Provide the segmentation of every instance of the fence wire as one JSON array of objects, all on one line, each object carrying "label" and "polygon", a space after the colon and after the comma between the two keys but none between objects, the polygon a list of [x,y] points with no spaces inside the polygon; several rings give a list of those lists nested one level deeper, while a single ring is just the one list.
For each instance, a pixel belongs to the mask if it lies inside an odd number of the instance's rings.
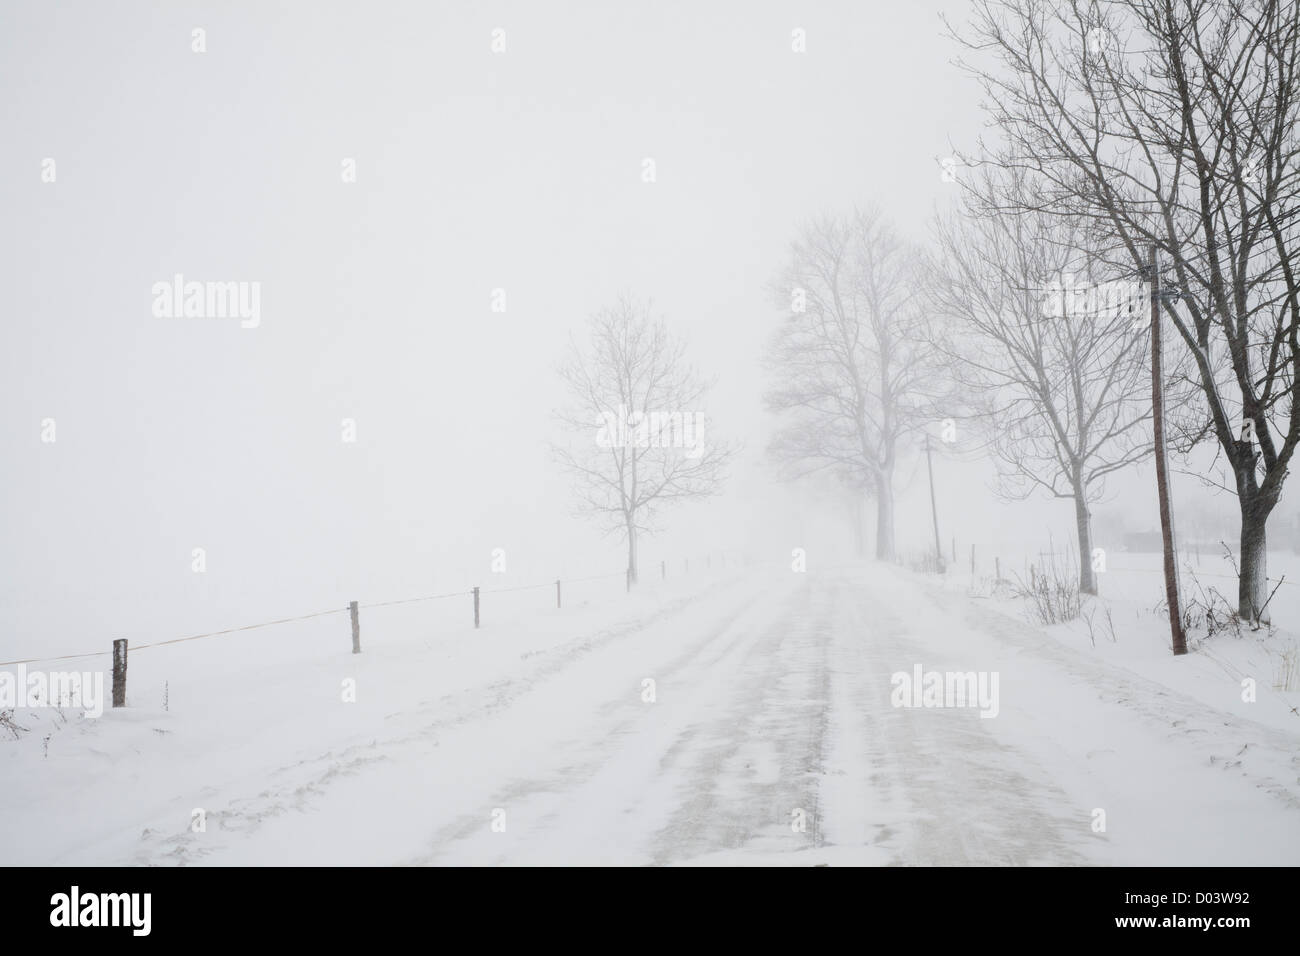
[{"label": "fence wire", "polygon": [[[130,652],[248,631],[335,614],[348,614],[350,606],[311,613],[166,640],[129,645]],[[378,608],[457,597],[467,597],[475,593],[473,589],[389,601],[366,603],[358,603],[358,610]],[[32,658],[0,662],[0,667],[25,664],[105,656],[111,656],[112,650]],[[510,592],[555,587],[555,580],[538,584],[496,589],[480,589],[481,594],[505,593]],[[563,584],[574,584],[614,577],[624,577],[627,573],[623,571],[568,580],[561,579]]]}]

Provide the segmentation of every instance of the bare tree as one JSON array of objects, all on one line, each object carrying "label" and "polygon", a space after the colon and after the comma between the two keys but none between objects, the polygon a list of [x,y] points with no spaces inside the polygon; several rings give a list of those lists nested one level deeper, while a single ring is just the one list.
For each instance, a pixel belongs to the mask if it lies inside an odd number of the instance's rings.
[{"label": "bare tree", "polygon": [[996,190],[974,184],[964,195],[958,214],[936,221],[937,253],[932,262],[929,287],[935,308],[951,318],[933,344],[948,358],[950,370],[985,426],[999,465],[1000,488],[1007,497],[1023,498],[1037,490],[1073,502],[1079,555],[1079,586],[1084,593],[1097,594],[1097,580],[1093,570],[1090,503],[1101,495],[1106,477],[1152,453],[1145,426],[1151,411],[1150,386],[1144,359],[1147,343],[1146,313],[1137,282],[1105,282],[1095,275],[1085,241],[1075,225],[1035,211],[1013,215],[989,202]]},{"label": "bare tree", "polygon": [[1300,0],[978,0],[964,41],[974,62],[966,64],[985,86],[987,108],[1002,141],[982,150],[982,160],[1028,172],[1036,186],[1031,205],[1067,220],[1085,221],[1118,269],[1140,272],[1152,248],[1162,251],[1182,294],[1181,306],[1166,298],[1160,307],[1191,355],[1197,385],[1205,396],[1204,416],[1188,438],[1213,437],[1233,473],[1241,520],[1238,614],[1254,618],[1266,606],[1266,522],[1279,498],[1300,433],[1300,341],[1300,278],[1297,274],[1297,96],[1300,92]]},{"label": "bare tree", "polygon": [[573,405],[558,415],[572,435],[567,446],[553,446],[558,461],[574,475],[583,511],[595,517],[608,533],[620,533],[628,546],[627,578],[629,587],[637,582],[637,535],[652,532],[660,509],[671,503],[707,497],[719,491],[732,450],[708,433],[709,421],[701,406],[709,386],[685,360],[685,344],[671,337],[664,322],[652,317],[649,303],[642,306],[627,296],[591,317],[586,348],[573,341],[559,372],[569,390]]},{"label": "bare tree", "polygon": [[770,450],[793,477],[827,469],[839,472],[850,484],[867,488],[876,500],[876,558],[891,561],[895,554],[893,477],[902,439],[925,423],[932,387],[938,382],[924,337],[916,290],[919,258],[915,250],[902,240],[874,207],[840,217],[823,217],[811,223],[791,246],[790,261],[773,292],[789,314],[770,345],[767,363],[773,383],[766,396],[768,407],[784,417]]}]

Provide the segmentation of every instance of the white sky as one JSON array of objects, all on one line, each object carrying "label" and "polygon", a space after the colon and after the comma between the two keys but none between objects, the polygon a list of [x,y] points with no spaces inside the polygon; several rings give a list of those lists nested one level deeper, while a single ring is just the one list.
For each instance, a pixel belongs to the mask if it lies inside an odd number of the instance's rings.
[{"label": "white sky", "polygon": [[[622,569],[621,545],[568,515],[574,499],[545,451],[561,396],[553,367],[587,315],[626,290],[653,298],[704,372],[720,378],[710,406],[718,430],[747,445],[725,498],[668,515],[668,530],[642,546],[646,565],[728,547],[779,560],[833,523],[808,501],[774,485],[762,453],[770,430],[758,357],[779,316],[764,293],[801,221],[872,200],[917,240],[933,207],[950,196],[936,166],[950,140],[970,144],[980,127],[976,91],[952,66],[937,11],[962,18],[965,3],[151,3],[19,3],[0,7],[0,252],[7,295],[0,401],[5,493],[0,504],[0,653],[97,649],[115,635],[153,640],[292,613],[485,583],[492,548],[507,549],[513,583]],[[995,549],[1007,514],[1040,532],[1043,514],[1065,535],[1074,521],[1068,502],[1009,510],[990,504],[983,471],[938,463],[944,537]],[[261,327],[241,330],[237,320],[155,319],[149,287],[179,272],[194,279],[261,282]],[[899,544],[919,550],[930,540],[922,471],[914,459],[900,466]],[[340,183],[342,158],[356,158],[358,183]],[[339,441],[343,417],[357,419],[358,443]],[[57,443],[40,443],[41,419],[57,419]],[[207,549],[207,574],[190,572],[193,547]],[[206,29],[207,53],[191,53],[191,28]],[[507,313],[489,311],[494,287],[507,290]],[[43,158],[56,159],[57,183],[39,181]],[[807,53],[790,52],[794,27],[807,30]],[[656,160],[658,182],[640,181],[644,157]],[[507,52],[490,52],[492,29],[505,29]]]}]

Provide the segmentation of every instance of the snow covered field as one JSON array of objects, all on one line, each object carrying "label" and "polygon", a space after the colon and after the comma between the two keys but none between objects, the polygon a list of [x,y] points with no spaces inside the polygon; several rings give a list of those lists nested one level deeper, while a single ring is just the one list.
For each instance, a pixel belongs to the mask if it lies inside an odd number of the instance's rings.
[{"label": "snow covered field", "polygon": [[[1090,642],[1084,622],[1044,629],[1027,623],[1021,601],[979,597],[958,573],[939,579],[876,563],[793,572],[780,564],[656,581],[629,597],[613,582],[572,589],[560,611],[545,590],[498,597],[475,632],[459,600],[362,612],[362,655],[351,655],[346,615],[138,652],[129,661],[130,706],[95,719],[20,709],[15,720],[29,731],[0,741],[0,856],[5,864],[844,864],[1300,864],[1300,693],[1274,689],[1273,672],[1287,635],[1213,638],[1182,659],[1168,656],[1140,557],[1123,555],[1101,579],[1117,634]],[[892,674],[928,671],[997,674],[997,708],[896,706]],[[1242,702],[1241,678],[1258,674],[1257,702]],[[29,666],[105,668],[105,658]],[[205,830],[192,828],[196,808],[205,812]],[[355,704],[343,700],[348,680],[355,681]]]}]

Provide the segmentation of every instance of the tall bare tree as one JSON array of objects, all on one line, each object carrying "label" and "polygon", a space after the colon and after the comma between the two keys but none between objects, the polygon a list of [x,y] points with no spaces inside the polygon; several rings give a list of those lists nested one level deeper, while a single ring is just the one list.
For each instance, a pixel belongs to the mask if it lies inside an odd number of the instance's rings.
[{"label": "tall bare tree", "polygon": [[1300,434],[1300,341],[1300,277],[1297,273],[1297,107],[1300,91],[1300,0],[976,0],[972,23],[956,33],[968,49],[966,66],[980,79],[999,140],[971,159],[1027,171],[1036,185],[1031,205],[1065,219],[1086,222],[1119,270],[1142,271],[1151,248],[1159,250],[1183,299],[1162,301],[1161,310],[1189,352],[1205,412],[1189,439],[1212,436],[1232,471],[1240,512],[1239,615],[1257,617],[1266,605],[1266,523],[1279,498]]},{"label": "tall bare tree", "polygon": [[895,555],[894,498],[893,476],[904,437],[924,424],[933,387],[939,381],[924,342],[924,317],[918,307],[919,256],[872,207],[846,215],[821,217],[808,225],[791,247],[789,263],[772,291],[788,314],[769,347],[767,363],[772,384],[766,395],[768,407],[781,415],[781,424],[770,449],[792,477],[827,469],[839,472],[851,484],[867,488],[876,501],[876,558],[891,561]]},{"label": "tall bare tree", "polygon": [[594,517],[607,532],[623,535],[628,547],[627,581],[630,586],[638,581],[637,536],[652,531],[663,506],[718,493],[733,449],[713,436],[702,404],[710,385],[686,362],[684,342],[672,338],[663,320],[653,318],[650,306],[623,295],[616,304],[591,317],[585,347],[574,340],[559,370],[573,401],[557,415],[570,432],[569,444],[552,446],[557,459],[574,476],[583,511]]},{"label": "tall bare tree", "polygon": [[1079,558],[1079,586],[1084,593],[1096,594],[1090,504],[1101,495],[1106,477],[1152,454],[1147,425],[1151,410],[1149,375],[1145,363],[1147,315],[1137,282],[1111,282],[1095,275],[1085,239],[1075,225],[1036,211],[1017,213],[997,207],[995,185],[987,175],[965,192],[957,214],[936,221],[937,252],[932,260],[930,290],[935,308],[951,318],[933,344],[947,357],[950,370],[987,433],[999,465],[1000,489],[1008,497],[1023,498],[1036,491],[1073,501]]}]

